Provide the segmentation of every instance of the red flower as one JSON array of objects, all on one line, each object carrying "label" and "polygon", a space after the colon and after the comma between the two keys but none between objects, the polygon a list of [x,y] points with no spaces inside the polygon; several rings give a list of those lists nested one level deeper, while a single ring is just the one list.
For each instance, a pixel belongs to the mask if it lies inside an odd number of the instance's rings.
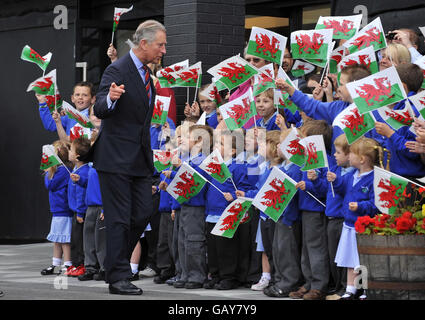
[{"label": "red flower", "polygon": [[419,193],[423,193],[425,190],[425,188],[424,187],[420,187],[418,190]]},{"label": "red flower", "polygon": [[369,216],[364,216],[362,217],[358,217],[357,221],[355,223],[355,230],[359,233],[364,233],[366,229],[367,226],[374,223],[374,219],[373,219]]},{"label": "red flower", "polygon": [[425,221],[424,219],[421,227],[423,227],[421,228],[425,230]]},{"label": "red flower", "polygon": [[410,192],[409,194],[406,193],[406,189],[405,188],[402,194],[402,196],[407,197],[405,198],[410,198],[411,196]]},{"label": "red flower", "polygon": [[381,215],[376,215],[373,220],[374,220],[374,225],[379,228],[384,228],[386,225],[387,221],[391,216],[387,214],[379,214]]},{"label": "red flower", "polygon": [[401,218],[395,218],[396,228],[398,232],[403,233],[410,230],[415,227],[416,220],[415,218],[411,219],[412,215],[410,212],[406,211]]},{"label": "red flower", "polygon": [[402,218],[411,219],[412,217],[412,213],[409,211],[405,211],[402,216]]}]

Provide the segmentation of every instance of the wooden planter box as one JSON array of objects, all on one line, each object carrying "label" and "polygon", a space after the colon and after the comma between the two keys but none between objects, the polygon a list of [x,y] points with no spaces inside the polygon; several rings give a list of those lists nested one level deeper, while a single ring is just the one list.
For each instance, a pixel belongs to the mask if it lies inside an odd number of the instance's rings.
[{"label": "wooden planter box", "polygon": [[357,243],[360,260],[360,264],[366,267],[368,272],[368,299],[403,300],[414,300],[425,299],[425,235],[396,235],[392,236],[364,235],[357,234]]}]

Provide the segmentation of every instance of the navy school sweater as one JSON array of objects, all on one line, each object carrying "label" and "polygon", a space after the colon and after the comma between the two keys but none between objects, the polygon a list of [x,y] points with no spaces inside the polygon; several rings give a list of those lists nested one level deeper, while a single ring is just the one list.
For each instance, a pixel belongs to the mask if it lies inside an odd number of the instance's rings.
[{"label": "navy school sweater", "polygon": [[73,215],[68,205],[68,189],[69,173],[67,169],[62,165],[60,165],[51,180],[48,178],[48,174],[46,172],[44,179],[45,185],[49,193],[49,198],[50,210],[53,216],[63,216],[72,217]]},{"label": "navy school sweater", "polygon": [[85,201],[87,206],[102,206],[102,202],[100,186],[99,179],[96,169],[91,166],[90,167],[88,173],[88,177],[86,195]]},{"label": "navy school sweater", "polygon": [[[299,193],[298,191],[291,200],[291,201],[281,216],[278,221],[288,226],[292,226],[295,222],[300,220],[300,214],[298,201]],[[286,163],[279,169],[290,177],[297,182],[301,180],[302,174],[301,170],[298,166],[294,164],[289,162],[288,163],[284,162]]]},{"label": "navy school sweater", "polygon": [[88,172],[90,168],[88,164],[84,164],[77,169],[73,168],[75,169],[71,172],[79,175],[80,177],[79,181],[73,182],[69,176],[68,189],[68,201],[70,209],[77,214],[78,217],[84,218],[87,208],[86,201],[85,203],[88,178]]}]

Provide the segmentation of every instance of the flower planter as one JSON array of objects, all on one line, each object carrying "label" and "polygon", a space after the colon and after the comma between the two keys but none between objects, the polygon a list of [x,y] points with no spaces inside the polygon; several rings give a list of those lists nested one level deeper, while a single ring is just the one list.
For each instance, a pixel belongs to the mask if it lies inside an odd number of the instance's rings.
[{"label": "flower planter", "polygon": [[368,299],[391,300],[420,300],[425,299],[425,235],[393,235],[389,236],[379,235],[367,235],[357,234],[357,243],[360,261],[360,264],[366,267],[368,275],[367,292]]}]

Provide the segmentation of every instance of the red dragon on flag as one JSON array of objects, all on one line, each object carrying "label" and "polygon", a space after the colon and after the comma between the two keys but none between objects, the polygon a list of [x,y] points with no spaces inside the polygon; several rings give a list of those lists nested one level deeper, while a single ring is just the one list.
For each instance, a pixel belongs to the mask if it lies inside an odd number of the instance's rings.
[{"label": "red dragon on flag", "polygon": [[323,21],[324,26],[325,24],[325,29],[333,29],[333,34],[336,35],[340,32],[346,35],[354,28],[354,25],[352,21],[346,20],[344,19],[341,25],[340,21],[330,19],[332,20]]},{"label": "red dragon on flag", "polygon": [[307,162],[308,164],[317,163],[318,161],[318,156],[315,145],[314,143],[310,142],[307,147],[307,157],[308,155]]},{"label": "red dragon on flag", "polygon": [[266,199],[266,201],[260,203],[268,207],[273,207],[276,211],[280,210],[276,206],[285,202],[286,198],[282,197],[283,195],[287,195],[291,192],[289,190],[287,191],[283,182],[276,178],[271,181],[269,185],[273,188],[270,190],[266,191],[262,198],[262,199]]},{"label": "red dragon on flag", "polygon": [[305,53],[310,53],[310,49],[311,49],[316,53],[314,54],[318,54],[318,51],[323,44],[324,42],[323,35],[320,34],[315,32],[311,38],[308,34],[301,34],[296,36],[297,45],[299,46],[299,54],[302,54],[302,50]]},{"label": "red dragon on flag", "polygon": [[367,33],[359,37],[354,40],[353,45],[357,47],[358,49],[361,47],[367,47],[371,45],[371,43],[376,42],[377,42],[382,45],[382,41],[380,41],[380,32],[378,28],[374,27],[370,29],[365,32]]},{"label": "red dragon on flag", "polygon": [[192,79],[195,82],[199,81],[198,80],[198,70],[197,68],[193,68],[188,71],[184,71],[178,74],[179,77],[184,81],[189,83]]},{"label": "red dragon on flag", "polygon": [[160,100],[159,99],[156,101],[156,105],[155,103],[152,116],[152,118],[156,119],[160,119],[162,115],[163,107],[164,103]]},{"label": "red dragon on flag", "polygon": [[168,83],[172,84],[175,82],[175,78],[171,75],[171,73],[176,72],[182,69],[184,67],[177,65],[174,68],[174,69],[170,67],[167,67],[159,71],[160,75],[166,79]]},{"label": "red dragon on flag", "polygon": [[[357,94],[366,101],[367,105],[370,106],[374,103],[369,101],[373,99],[375,102],[380,102],[384,101],[384,98],[378,98],[381,96],[386,96],[391,99],[390,93],[391,95],[391,84],[388,79],[388,77],[383,77],[381,78],[375,78],[374,81],[376,87],[371,84],[365,84],[360,86],[360,90],[356,89]],[[387,82],[387,86],[384,85],[385,80]]]},{"label": "red dragon on flag", "polygon": [[46,61],[46,59],[39,55],[36,51],[31,48],[30,49],[29,57],[33,59],[35,59],[42,63],[45,63]]},{"label": "red dragon on flag", "polygon": [[249,116],[250,112],[250,104],[248,96],[247,98],[242,99],[243,105],[243,106],[236,104],[232,106],[228,112],[229,117],[231,117],[239,126],[241,123],[241,121],[245,120],[248,114]]},{"label": "red dragon on flag", "polygon": [[305,148],[299,143],[299,139],[293,139],[295,140],[291,140],[288,146],[287,152],[293,155],[305,155]]},{"label": "red dragon on flag", "polygon": [[52,77],[47,77],[42,80],[38,81],[34,83],[34,87],[39,87],[42,92],[47,93],[50,89],[51,85],[53,84]]},{"label": "red dragon on flag", "polygon": [[178,177],[182,180],[176,183],[176,188],[174,191],[177,195],[181,196],[186,199],[189,199],[190,194],[192,193],[191,188],[199,186],[199,183],[196,183],[193,177],[193,175],[186,171],[185,171]]},{"label": "red dragon on flag", "polygon": [[371,62],[369,56],[370,55],[359,55],[359,61],[355,61],[357,60],[350,59],[344,62],[344,67],[350,66],[353,65],[358,65],[358,64],[366,66],[369,70],[370,68]]},{"label": "red dragon on flag", "polygon": [[412,118],[410,113],[409,110],[407,110],[401,113],[402,114],[392,111],[392,110],[390,111],[385,111],[385,113],[386,115],[403,124],[409,126],[413,123],[414,119]]},{"label": "red dragon on flag", "polygon": [[172,153],[169,151],[160,151],[154,154],[155,157],[160,163],[164,165],[168,164],[168,163],[171,159]]},{"label": "red dragon on flag", "polygon": [[241,203],[235,203],[232,207],[228,209],[228,213],[231,213],[223,219],[222,224],[222,228],[221,226],[220,231],[224,231],[229,230],[229,229],[234,230],[237,225],[236,224],[239,218],[240,213],[242,212],[244,208]]},{"label": "red dragon on flag", "polygon": [[276,38],[273,36],[271,40],[267,34],[260,34],[260,38],[257,33],[255,36],[255,40],[257,47],[255,52],[260,53],[261,50],[263,55],[268,55],[267,52],[269,52],[271,58],[275,58],[275,55],[279,48],[280,41]]},{"label": "red dragon on flag", "polygon": [[347,115],[346,114],[343,118],[344,122],[343,123],[350,131],[353,136],[355,136],[362,128],[360,127],[366,127],[365,119],[364,115],[360,115],[358,109],[354,109],[351,114]]},{"label": "red dragon on flag", "polygon": [[387,208],[391,208],[396,206],[398,204],[394,201],[399,200],[400,196],[397,196],[396,193],[402,186],[400,185],[397,187],[390,182],[389,180],[381,179],[378,185],[378,187],[383,189],[386,191],[382,191],[379,195],[379,200],[383,202],[384,202],[383,207]]},{"label": "red dragon on flag", "polygon": [[222,172],[222,167],[220,163],[217,163],[220,161],[216,158],[218,157],[213,157],[212,161],[209,163],[208,164],[206,168],[209,173],[213,174],[217,174],[220,178],[224,178],[224,172]]},{"label": "red dragon on flag", "polygon": [[235,62],[229,62],[227,67],[222,67],[217,73],[222,76],[228,78],[232,83],[236,83],[236,79],[242,79],[241,73],[242,74],[246,75],[250,74],[246,71],[245,66],[244,66]]},{"label": "red dragon on flag", "polygon": [[74,126],[70,131],[70,141],[72,142],[74,140],[84,136],[84,131],[82,127],[78,126]]}]

